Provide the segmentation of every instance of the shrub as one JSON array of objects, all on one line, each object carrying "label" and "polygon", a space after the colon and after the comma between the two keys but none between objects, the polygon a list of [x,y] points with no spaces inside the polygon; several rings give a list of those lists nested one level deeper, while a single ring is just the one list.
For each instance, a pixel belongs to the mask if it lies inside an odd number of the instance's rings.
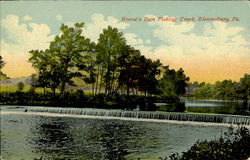
[{"label": "shrub", "polygon": [[224,137],[219,138],[221,139],[208,141],[206,140],[202,141],[198,141],[186,152],[182,152],[184,153],[180,156],[179,154],[174,154],[168,157],[160,158],[162,160],[216,160],[245,160],[250,157],[250,133],[248,129],[244,127],[240,126],[235,132],[233,128],[234,127],[229,127],[228,132],[224,132]]},{"label": "shrub", "polygon": [[19,82],[17,85],[18,89],[18,91],[22,91],[24,88],[24,83],[23,82]]}]

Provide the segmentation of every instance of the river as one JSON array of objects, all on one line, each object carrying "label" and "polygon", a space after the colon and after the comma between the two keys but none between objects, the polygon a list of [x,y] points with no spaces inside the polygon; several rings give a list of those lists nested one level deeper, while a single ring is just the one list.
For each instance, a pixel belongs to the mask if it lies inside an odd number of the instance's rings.
[{"label": "river", "polygon": [[165,121],[142,120],[138,121],[132,118],[122,119],[123,118],[112,119],[106,117],[96,118],[93,116],[59,115],[52,113],[48,113],[44,114],[36,112],[25,112],[17,106],[1,106],[1,155],[3,160],[32,160],[42,158],[44,160],[55,159],[59,159],[63,160],[68,159],[72,160],[76,159],[97,160],[125,158],[126,159],[157,159],[160,157],[168,156],[173,153],[185,151],[195,143],[198,139],[202,140],[219,138],[222,132],[226,131],[227,127],[220,125],[205,125],[199,122],[195,124],[189,123],[172,123]]}]

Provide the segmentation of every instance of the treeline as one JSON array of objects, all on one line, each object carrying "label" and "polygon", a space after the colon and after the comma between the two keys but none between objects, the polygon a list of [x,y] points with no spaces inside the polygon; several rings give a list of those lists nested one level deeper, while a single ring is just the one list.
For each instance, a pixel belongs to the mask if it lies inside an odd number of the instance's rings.
[{"label": "treeline", "polygon": [[82,34],[83,23],[76,23],[73,27],[69,27],[63,24],[60,29],[61,33],[54,38],[54,41],[51,42],[49,48],[45,50],[34,50],[30,51],[31,56],[29,60],[37,71],[37,75],[33,75],[33,82],[34,86],[44,88],[44,95],[47,88],[50,88],[53,92],[55,96],[55,90],[59,88],[61,96],[64,93],[66,84],[69,85],[74,86],[74,78],[78,78],[82,80],[92,87],[92,95],[96,95],[102,92],[108,95],[113,95],[123,93],[130,94],[157,95],[169,95],[176,97],[185,93],[185,88],[189,79],[180,68],[177,72],[173,69],[169,69],[169,66],[163,66],[159,59],[155,61],[147,58],[140,53],[140,51],[126,44],[126,41],[121,32],[119,32],[116,28],[108,27],[100,35],[97,43],[93,43],[90,39],[85,38]]},{"label": "treeline", "polygon": [[[134,95],[126,96],[128,95],[109,95],[102,93],[95,95],[85,94],[82,90],[70,91],[65,91],[64,94],[60,95],[59,94],[53,95],[53,93],[47,93],[45,95],[35,92],[31,87],[30,90],[26,92],[24,92],[20,89],[16,92],[11,93],[7,92],[1,92],[0,97],[0,105],[8,105],[31,106],[43,106],[64,107],[87,108],[93,108],[116,109],[120,109],[133,110],[135,109],[149,111],[153,111],[157,110],[157,106],[154,103],[159,100],[161,100],[161,97],[153,96]],[[172,112],[173,111],[184,111],[186,107],[182,108],[178,107],[179,108],[173,108]],[[173,105],[175,105],[174,100],[171,98],[173,101]]]},{"label": "treeline", "polygon": [[231,80],[227,80],[221,81],[223,82],[218,81],[214,84],[206,83],[204,82],[200,83],[196,82],[190,83],[189,84],[187,88],[187,92],[189,92],[189,96],[192,96],[198,99],[211,99],[230,100],[242,100],[246,101],[249,99],[250,95],[250,75],[246,74],[245,74],[243,78],[241,78],[239,82],[234,82]]}]

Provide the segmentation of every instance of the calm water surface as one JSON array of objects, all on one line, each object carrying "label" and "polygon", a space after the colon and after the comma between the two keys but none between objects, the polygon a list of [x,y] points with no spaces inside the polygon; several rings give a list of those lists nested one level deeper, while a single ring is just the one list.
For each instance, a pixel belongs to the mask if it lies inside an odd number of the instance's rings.
[{"label": "calm water surface", "polygon": [[180,124],[175,124],[155,122],[132,121],[104,119],[98,119],[66,117],[56,117],[36,115],[20,114],[1,114],[1,152],[3,160],[32,160],[43,156],[43,160],[56,159],[68,159],[72,160],[77,159],[81,159],[85,160],[91,159],[95,160],[124,158],[127,159],[158,159],[158,157],[168,156],[173,153],[185,151],[199,139],[201,140],[219,138],[222,130],[225,131],[227,127],[215,126],[207,126]]}]

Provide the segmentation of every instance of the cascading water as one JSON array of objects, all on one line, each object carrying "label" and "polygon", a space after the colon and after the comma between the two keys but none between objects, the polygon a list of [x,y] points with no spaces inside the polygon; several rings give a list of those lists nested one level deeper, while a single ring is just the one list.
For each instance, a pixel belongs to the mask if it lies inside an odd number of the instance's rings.
[{"label": "cascading water", "polygon": [[225,115],[211,114],[201,114],[179,113],[170,113],[156,112],[140,111],[136,111],[114,110],[97,109],[83,108],[65,108],[45,107],[29,107],[24,111],[29,112],[44,112],[53,113],[64,114],[81,115],[96,116],[117,117],[135,118],[154,119],[168,120],[187,121],[209,122],[216,123],[238,124],[243,125],[250,125],[250,117],[248,116]]}]

